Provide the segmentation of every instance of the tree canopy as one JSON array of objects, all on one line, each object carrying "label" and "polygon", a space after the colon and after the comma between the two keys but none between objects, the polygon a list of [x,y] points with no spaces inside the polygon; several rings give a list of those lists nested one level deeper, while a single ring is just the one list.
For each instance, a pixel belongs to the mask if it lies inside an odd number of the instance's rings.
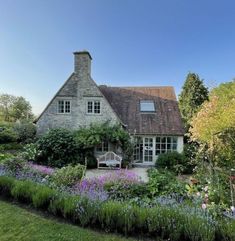
[{"label": "tree canopy", "polygon": [[183,120],[184,120],[185,126],[188,129],[192,118],[199,109],[202,104],[205,100],[208,100],[208,90],[204,85],[203,80],[201,80],[197,74],[193,73],[189,73],[187,76],[181,92],[179,96],[179,106]]},{"label": "tree canopy", "polygon": [[214,136],[224,132],[231,128],[235,128],[235,81],[222,84],[218,87],[213,89],[210,94],[209,100],[204,103],[201,109],[192,120],[191,125],[190,131],[192,134],[192,138],[198,140],[202,142],[206,142],[208,143],[213,140]]},{"label": "tree canopy", "polygon": [[26,120],[31,120],[35,117],[34,116],[32,112],[32,108],[30,102],[25,99],[24,97],[20,96],[20,97],[7,94],[1,94],[0,97],[0,119],[1,119],[8,122],[9,121]]}]

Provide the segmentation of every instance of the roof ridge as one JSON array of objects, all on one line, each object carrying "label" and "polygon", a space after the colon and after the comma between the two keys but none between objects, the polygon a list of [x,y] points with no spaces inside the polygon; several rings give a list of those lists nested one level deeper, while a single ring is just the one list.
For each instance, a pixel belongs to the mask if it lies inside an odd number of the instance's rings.
[{"label": "roof ridge", "polygon": [[174,88],[174,86],[111,86],[103,85],[99,85],[99,87],[106,86],[104,87],[115,88]]}]

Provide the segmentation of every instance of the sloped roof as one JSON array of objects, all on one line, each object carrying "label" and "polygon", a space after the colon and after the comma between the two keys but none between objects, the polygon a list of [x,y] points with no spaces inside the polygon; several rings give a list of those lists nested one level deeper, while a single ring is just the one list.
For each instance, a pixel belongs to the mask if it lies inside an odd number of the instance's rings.
[{"label": "sloped roof", "polygon": [[[185,133],[175,93],[174,88],[170,86],[154,87],[110,87],[102,85],[99,88],[114,110],[122,121],[126,126],[130,133],[143,134],[175,135],[182,135]],[[140,100],[154,100],[156,112],[140,112]]]}]

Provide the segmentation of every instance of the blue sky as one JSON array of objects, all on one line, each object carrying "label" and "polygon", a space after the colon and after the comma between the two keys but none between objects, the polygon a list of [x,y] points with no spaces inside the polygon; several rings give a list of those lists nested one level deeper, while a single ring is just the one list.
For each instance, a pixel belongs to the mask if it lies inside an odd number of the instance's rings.
[{"label": "blue sky", "polygon": [[207,86],[213,87],[222,82],[229,81],[235,77],[235,1],[220,0],[98,0],[0,0],[0,93],[6,93],[23,96],[30,101],[36,114],[40,113],[45,106],[68,77],[73,71],[73,51],[87,49],[93,57],[92,66],[92,77],[99,84],[104,84],[116,86],[149,85],[173,85],[178,95],[189,70],[198,73],[200,77],[204,79]]}]

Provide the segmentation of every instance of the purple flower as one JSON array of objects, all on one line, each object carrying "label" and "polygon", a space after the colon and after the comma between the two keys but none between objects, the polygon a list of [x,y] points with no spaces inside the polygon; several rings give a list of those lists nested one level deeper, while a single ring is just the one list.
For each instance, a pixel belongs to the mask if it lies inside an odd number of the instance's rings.
[{"label": "purple flower", "polygon": [[30,163],[29,162],[29,166],[33,169],[42,173],[46,175],[51,175],[54,171],[54,169],[46,166],[36,164]]}]

